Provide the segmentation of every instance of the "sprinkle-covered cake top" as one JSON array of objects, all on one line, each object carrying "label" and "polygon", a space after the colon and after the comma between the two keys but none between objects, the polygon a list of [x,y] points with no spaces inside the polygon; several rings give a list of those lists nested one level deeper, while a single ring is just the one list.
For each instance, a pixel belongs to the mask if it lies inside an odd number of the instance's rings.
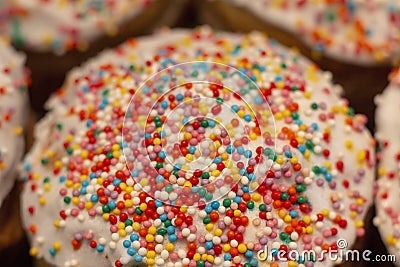
[{"label": "sprinkle-covered cake top", "polygon": [[[352,244],[356,237],[364,235],[363,218],[370,204],[374,174],[374,143],[364,126],[366,118],[356,114],[339,95],[341,88],[331,83],[330,73],[324,72],[304,58],[257,33],[242,35],[214,32],[205,26],[194,30],[171,30],[129,41],[113,50],[107,51],[70,72],[62,90],[48,101],[50,111],[37,127],[35,145],[26,158],[23,176],[27,183],[22,197],[24,222],[32,242],[31,254],[58,266],[121,266],[141,265],[158,266],[221,266],[266,264],[262,250],[267,247],[287,258],[290,251],[315,251],[316,255],[285,262],[289,266],[312,266],[323,251],[338,249],[339,239]],[[284,263],[273,257],[271,266]],[[332,264],[327,258],[323,265]]]},{"label": "sprinkle-covered cake top", "polygon": [[85,50],[91,41],[105,34],[114,35],[118,32],[118,29],[121,24],[134,17],[144,8],[151,3],[152,0],[109,0],[105,1],[93,0],[75,0],[71,1],[61,0],[6,0],[0,2],[0,32],[9,35],[15,44],[39,51],[52,51],[56,53],[63,53],[66,51],[74,49]]},{"label": "sprinkle-covered cake top", "polygon": [[26,95],[27,87],[27,81],[24,67],[25,57],[21,54],[17,53],[9,44],[9,43],[4,37],[0,37],[0,182],[2,186],[0,188],[0,205],[11,189],[17,176],[16,167],[24,152],[23,140],[24,114],[25,114],[27,97]]},{"label": "sprinkle-covered cake top", "polygon": [[377,130],[375,136],[378,142],[379,162],[377,189],[376,196],[376,205],[377,215],[374,219],[374,223],[378,228],[385,243],[390,253],[396,255],[396,257],[400,257],[400,210],[398,206],[400,185],[399,180],[400,141],[397,129],[400,127],[400,123],[395,114],[400,110],[400,78],[399,69],[395,68],[390,75],[390,83],[383,93],[375,98],[377,107],[375,120]]},{"label": "sprinkle-covered cake top", "polygon": [[239,0],[226,0],[248,9],[267,22],[292,32],[315,50],[344,61],[356,64],[363,64],[370,65],[399,59],[400,51],[400,3],[395,0],[348,0],[342,1],[320,0],[257,0],[253,1]]}]

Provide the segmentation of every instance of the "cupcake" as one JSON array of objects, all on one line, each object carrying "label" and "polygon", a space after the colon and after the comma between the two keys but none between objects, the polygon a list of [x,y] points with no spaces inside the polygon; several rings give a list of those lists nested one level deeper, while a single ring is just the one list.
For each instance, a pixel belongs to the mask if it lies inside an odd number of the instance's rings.
[{"label": "cupcake", "polygon": [[397,1],[386,0],[358,1],[297,1],[285,0],[281,1],[265,0],[246,1],[240,0],[219,0],[215,1],[198,1],[201,21],[223,29],[242,31],[260,30],[265,32],[271,37],[288,46],[297,48],[305,55],[314,59],[322,69],[331,71],[335,80],[345,88],[346,96],[356,110],[365,114],[370,118],[369,128],[373,130],[373,122],[374,112],[373,97],[380,92],[379,89],[385,87],[386,78],[389,73],[391,64],[397,64],[400,55],[399,44],[400,7]]},{"label": "cupcake", "polygon": [[[399,147],[397,133],[397,126],[399,123],[395,116],[396,112],[399,110],[398,103],[400,99],[400,80],[399,69],[395,68],[390,76],[390,83],[381,95],[377,96],[375,101],[377,105],[376,118],[376,124],[377,128],[375,136],[379,144],[378,148],[379,154],[379,161],[376,201],[376,216],[374,219],[374,223],[379,230],[382,239],[389,253],[399,258],[400,254],[400,211],[397,204],[395,204],[398,199],[400,186],[399,181],[398,165],[399,157]],[[399,265],[398,261],[394,264]]]},{"label": "cupcake", "polygon": [[[0,40],[0,181],[1,185],[0,190],[0,255],[5,266],[12,263],[17,264],[23,264],[26,259],[24,248],[27,250],[26,242],[23,242],[23,230],[20,223],[19,200],[19,194],[22,188],[20,183],[16,183],[18,175],[17,170],[17,166],[24,152],[24,137],[23,133],[27,112],[27,96],[26,92],[27,84],[26,73],[24,68],[25,56],[14,51],[3,36]],[[16,247],[20,250],[15,251]]]},{"label": "cupcake", "polygon": [[135,35],[152,32],[155,28],[167,25],[173,25],[179,17],[181,8],[184,6],[185,0],[134,0],[100,1],[90,0],[68,1],[57,0],[45,1],[38,0],[28,1],[21,1],[5,0],[0,3],[0,32],[9,36],[16,46],[24,50],[28,56],[27,64],[32,72],[32,92],[31,97],[33,108],[37,111],[43,111],[43,104],[52,91],[56,90],[63,81],[65,72],[107,47],[116,45],[130,37]]},{"label": "cupcake", "polygon": [[[192,30],[166,30],[153,35],[130,40],[114,49],[106,51],[70,72],[61,90],[46,103],[50,111],[36,126],[34,148],[26,155],[22,177],[26,182],[22,196],[22,216],[31,244],[30,254],[50,266],[328,266],[344,261],[341,252],[351,248],[357,238],[364,235],[364,218],[372,201],[372,188],[374,177],[374,143],[365,125],[365,115],[356,115],[340,95],[342,88],[332,83],[330,73],[321,70],[309,60],[256,32],[246,35],[212,31],[208,26]],[[327,257],[327,251],[337,251],[337,258]]]}]

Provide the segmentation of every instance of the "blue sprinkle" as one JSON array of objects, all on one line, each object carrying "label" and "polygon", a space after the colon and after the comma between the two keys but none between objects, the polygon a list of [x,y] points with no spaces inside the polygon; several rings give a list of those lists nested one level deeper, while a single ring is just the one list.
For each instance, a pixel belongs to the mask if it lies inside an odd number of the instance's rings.
[{"label": "blue sprinkle", "polygon": [[231,107],[231,111],[235,112],[236,114],[239,110],[239,107],[236,105],[232,105]]},{"label": "blue sprinkle", "polygon": [[116,204],[114,200],[109,200],[108,205],[110,209],[112,209],[116,208]]},{"label": "blue sprinkle", "polygon": [[288,158],[292,158],[292,152],[289,150],[285,150],[285,156]]},{"label": "blue sprinkle", "polygon": [[218,201],[214,201],[211,203],[211,207],[215,210],[216,210],[220,207],[220,203]]},{"label": "blue sprinkle", "polygon": [[293,210],[292,209],[289,213],[289,214],[292,218],[296,218],[298,214],[297,211]]},{"label": "blue sprinkle", "polygon": [[159,157],[163,159],[166,158],[166,154],[165,151],[160,151],[158,154]]},{"label": "blue sprinkle", "polygon": [[225,262],[226,261],[230,261],[231,259],[231,255],[229,254],[225,254],[224,257]]},{"label": "blue sprinkle", "polygon": [[155,206],[157,207],[161,207],[163,205],[162,201],[158,200],[155,200]]},{"label": "blue sprinkle", "polygon": [[175,234],[171,234],[171,236],[170,234],[168,238],[170,242],[175,242],[177,240],[177,236]]},{"label": "blue sprinkle", "polygon": [[302,144],[298,146],[299,151],[302,153],[303,153],[307,150],[306,149],[305,145]]},{"label": "blue sprinkle", "polygon": [[220,162],[222,162],[222,158],[218,157],[216,157],[215,159],[214,157],[213,163],[218,164]]},{"label": "blue sprinkle", "polygon": [[94,194],[90,196],[90,201],[94,202],[95,204],[98,200],[99,202],[99,196],[96,194]]},{"label": "blue sprinkle", "polygon": [[216,126],[216,122],[213,120],[208,120],[209,128],[214,128]]},{"label": "blue sprinkle", "polygon": [[237,148],[237,152],[241,155],[243,155],[245,151],[243,147],[244,146],[240,146]]},{"label": "blue sprinkle", "polygon": [[134,259],[136,262],[142,262],[142,258],[143,259],[141,255],[136,255]]},{"label": "blue sprinkle", "polygon": [[168,226],[167,229],[167,233],[170,234],[170,235],[175,233],[175,227],[173,226]]},{"label": "blue sprinkle", "polygon": [[164,182],[165,179],[164,178],[162,175],[157,175],[156,180],[157,183],[162,182]]},{"label": "blue sprinkle", "polygon": [[226,147],[226,151],[228,154],[232,154],[235,150],[234,146],[233,145],[229,145]]},{"label": "blue sprinkle", "polygon": [[194,146],[189,146],[188,151],[190,154],[194,154],[196,150],[196,147]]},{"label": "blue sprinkle", "polygon": [[139,235],[135,233],[130,235],[130,239],[132,242],[140,240],[139,239]]},{"label": "blue sprinkle", "polygon": [[247,158],[251,158],[252,156],[252,151],[251,150],[247,150],[244,152],[244,156]]},{"label": "blue sprinkle", "polygon": [[103,252],[104,250],[104,246],[100,244],[98,246],[97,244],[96,250],[99,252]]},{"label": "blue sprinkle", "polygon": [[205,245],[207,250],[208,248],[209,250],[213,248],[213,242],[211,241],[207,241]]},{"label": "blue sprinkle", "polygon": [[239,171],[239,173],[241,176],[245,176],[247,172],[245,168],[241,168]]},{"label": "blue sprinkle", "polygon": [[119,186],[121,182],[121,180],[117,178],[113,180],[113,185],[115,186]]},{"label": "blue sprinkle", "polygon": [[253,256],[253,252],[251,250],[247,250],[245,253],[245,257],[250,258],[254,257]]},{"label": "blue sprinkle", "polygon": [[165,221],[167,220],[167,215],[165,214],[161,214],[159,217],[160,220],[164,222]]},{"label": "blue sprinkle", "polygon": [[176,100],[180,101],[184,99],[184,98],[183,94],[179,93],[176,95]]},{"label": "blue sprinkle", "polygon": [[248,122],[252,121],[252,116],[250,114],[246,114],[243,118],[246,122]]},{"label": "blue sprinkle", "polygon": [[125,248],[129,248],[131,245],[131,241],[127,240],[125,240],[123,241],[123,245]]},{"label": "blue sprinkle", "polygon": [[64,176],[60,176],[59,178],[59,182],[62,183],[66,181],[66,177]]},{"label": "blue sprinkle", "polygon": [[241,197],[237,196],[233,198],[233,202],[238,203],[238,205],[241,201]]},{"label": "blue sprinkle", "polygon": [[52,256],[55,256],[56,252],[57,251],[53,248],[51,248],[50,247],[49,252]]},{"label": "blue sprinkle", "polygon": [[133,256],[137,253],[135,248],[131,247],[127,249],[127,254],[131,256]]},{"label": "blue sprinkle", "polygon": [[[242,190],[244,193],[248,193],[249,191],[249,186],[248,185],[244,185],[242,186]],[[252,174],[253,176],[255,175],[253,174]]]},{"label": "blue sprinkle", "polygon": [[254,173],[251,173],[247,175],[248,179],[251,181],[252,181],[256,178],[255,177]]},{"label": "blue sprinkle", "polygon": [[163,109],[167,109],[168,107],[168,102],[164,100],[161,102],[161,106]]},{"label": "blue sprinkle", "polygon": [[211,213],[213,210],[214,209],[210,206],[206,206],[204,210],[205,210],[206,213]]}]

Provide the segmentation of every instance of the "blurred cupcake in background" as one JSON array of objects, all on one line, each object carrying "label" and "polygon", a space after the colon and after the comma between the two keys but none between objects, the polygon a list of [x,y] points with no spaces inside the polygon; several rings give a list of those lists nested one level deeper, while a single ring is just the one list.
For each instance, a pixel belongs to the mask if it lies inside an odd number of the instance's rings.
[{"label": "blurred cupcake in background", "polygon": [[25,60],[25,56],[14,51],[5,38],[0,37],[0,185],[0,254],[2,266],[26,266],[30,260],[27,255],[28,247],[22,228],[20,220],[19,203],[19,195],[21,191],[21,183],[17,182],[17,167],[25,150],[24,141],[24,130],[27,120],[28,114],[27,101],[27,74],[24,66]]},{"label": "blurred cupcake in background", "polygon": [[14,44],[27,53],[27,66],[32,70],[32,89],[31,98],[33,108],[39,112],[43,111],[43,105],[49,94],[61,85],[65,72],[107,47],[114,46],[132,36],[151,32],[156,28],[166,25],[171,26],[177,21],[186,0],[109,0],[105,1],[91,0],[68,1],[60,0],[51,0],[47,1],[37,0],[5,0],[0,2],[0,32],[9,36]]},{"label": "blurred cupcake in background", "polygon": [[374,112],[373,97],[386,86],[388,73],[392,64],[396,64],[400,56],[400,2],[393,0],[356,0],[342,1],[320,0],[316,1],[306,0],[256,0],[252,1],[236,0],[216,0],[214,1],[198,1],[199,17],[202,23],[207,23],[226,30],[243,31],[261,30],[271,37],[288,46],[295,46],[305,55],[314,59],[321,68],[331,71],[336,81],[344,86],[346,96],[357,111],[367,114],[371,119],[368,126],[373,129],[373,117]]}]

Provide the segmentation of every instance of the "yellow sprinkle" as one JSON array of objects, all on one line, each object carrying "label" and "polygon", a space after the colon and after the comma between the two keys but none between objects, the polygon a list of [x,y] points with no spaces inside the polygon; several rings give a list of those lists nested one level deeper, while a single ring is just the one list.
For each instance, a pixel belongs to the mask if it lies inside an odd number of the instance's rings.
[{"label": "yellow sprinkle", "polygon": [[308,234],[312,234],[313,232],[313,227],[311,226],[307,226],[306,229],[306,233]]},{"label": "yellow sprinkle", "polygon": [[243,254],[244,253],[248,250],[247,249],[246,245],[242,244],[239,244],[238,247],[238,251]]},{"label": "yellow sprinkle", "polygon": [[124,229],[120,229],[118,232],[119,234],[119,236],[124,237],[128,234],[126,232]]},{"label": "yellow sprinkle", "polygon": [[363,205],[364,201],[362,198],[357,198],[356,200],[356,204],[360,206]]},{"label": "yellow sprinkle", "polygon": [[69,180],[68,179],[65,183],[65,185],[68,189],[69,188],[73,186],[73,181]]},{"label": "yellow sprinkle", "polygon": [[213,170],[211,173],[212,176],[217,177],[219,176],[221,172],[218,170]]},{"label": "yellow sprinkle", "polygon": [[214,231],[214,235],[217,236],[221,236],[223,232],[222,229],[218,228]]},{"label": "yellow sprinkle", "polygon": [[53,225],[57,228],[59,228],[60,224],[60,221],[58,220],[54,220]]},{"label": "yellow sprinkle", "polygon": [[117,225],[118,229],[124,229],[125,228],[125,224],[123,222],[119,222]]},{"label": "yellow sprinkle", "polygon": [[150,234],[149,234],[147,235],[146,236],[146,241],[149,242],[154,242],[154,238],[155,240],[154,235]]},{"label": "yellow sprinkle", "polygon": [[48,192],[51,190],[51,185],[49,183],[45,183],[47,184],[44,184],[44,189],[47,193]]},{"label": "yellow sprinkle", "polygon": [[201,256],[201,260],[206,261],[207,259],[207,254],[202,254]]},{"label": "yellow sprinkle", "polygon": [[151,226],[150,228],[149,226],[148,233],[152,235],[156,234],[156,230],[157,230],[155,226]]},{"label": "yellow sprinkle", "polygon": [[222,246],[224,252],[228,252],[230,249],[231,248],[229,244],[224,244],[223,247]]},{"label": "yellow sprinkle", "polygon": [[361,162],[365,160],[366,156],[366,155],[365,151],[359,151],[357,154],[357,158],[358,162]]},{"label": "yellow sprinkle", "polygon": [[186,181],[183,185],[184,187],[188,187],[191,188],[192,186],[192,184],[188,181]]},{"label": "yellow sprinkle", "polygon": [[109,219],[109,215],[111,214],[107,213],[104,213],[102,216],[105,221],[108,221]]},{"label": "yellow sprinkle", "polygon": [[61,248],[61,244],[58,242],[54,242],[53,244],[53,248],[57,251],[59,251]]},{"label": "yellow sprinkle", "polygon": [[213,230],[214,226],[214,224],[210,223],[208,223],[205,228],[206,228],[207,231],[211,232]]},{"label": "yellow sprinkle", "polygon": [[237,115],[241,118],[243,118],[245,115],[245,111],[243,110],[239,110],[237,113]]},{"label": "yellow sprinkle", "polygon": [[165,249],[169,252],[173,251],[174,249],[174,245],[172,243],[168,243],[165,245]]},{"label": "yellow sprinkle", "polygon": [[139,207],[141,211],[145,211],[147,208],[147,204],[145,203],[141,203]]},{"label": "yellow sprinkle", "polygon": [[310,217],[306,215],[306,216],[303,217],[303,221],[307,224],[309,224],[311,221]]},{"label": "yellow sprinkle", "polygon": [[146,262],[148,266],[152,266],[155,265],[155,260],[152,258],[147,258]]},{"label": "yellow sprinkle", "polygon": [[235,210],[234,212],[234,216],[237,217],[241,216],[241,211],[239,210]]},{"label": "yellow sprinkle", "polygon": [[356,221],[355,224],[356,228],[360,228],[364,227],[364,222],[360,220]]},{"label": "yellow sprinkle", "polygon": [[93,203],[91,202],[87,202],[85,203],[85,207],[88,211],[89,210],[93,207]]},{"label": "yellow sprinkle", "polygon": [[279,209],[278,215],[280,218],[284,218],[286,214],[285,210],[281,209],[280,211]]},{"label": "yellow sprinkle", "polygon": [[201,259],[201,255],[199,253],[195,253],[193,257],[194,262],[195,261],[199,261]]},{"label": "yellow sprinkle", "polygon": [[193,155],[188,153],[185,157],[186,161],[191,162],[192,162],[194,158],[193,159]]},{"label": "yellow sprinkle", "polygon": [[260,201],[261,199],[261,195],[257,193],[254,193],[252,196],[252,200],[256,202]]},{"label": "yellow sprinkle", "polygon": [[46,204],[46,198],[42,197],[40,197],[39,200],[39,204],[43,206],[44,205]]},{"label": "yellow sprinkle", "polygon": [[133,206],[133,201],[131,199],[127,199],[127,201],[126,199],[124,203],[126,208],[129,208]]},{"label": "yellow sprinkle", "polygon": [[293,261],[288,261],[288,267],[296,267],[297,265],[297,263]]},{"label": "yellow sprinkle", "polygon": [[188,208],[186,205],[184,205],[180,207],[180,212],[186,213],[186,212]]},{"label": "yellow sprinkle", "polygon": [[210,255],[207,255],[207,256],[206,260],[211,263],[215,262],[214,261],[214,256]]},{"label": "yellow sprinkle", "polygon": [[79,197],[73,197],[72,199],[72,203],[75,205],[77,205],[80,201]]},{"label": "yellow sprinkle", "polygon": [[321,214],[325,216],[326,218],[329,214],[329,210],[327,209],[322,209],[321,212]]},{"label": "yellow sprinkle", "polygon": [[397,239],[395,238],[391,235],[387,236],[386,240],[388,245],[391,246],[393,246],[397,244]]},{"label": "yellow sprinkle", "polygon": [[140,224],[138,222],[134,222],[132,225],[132,229],[135,231],[139,231],[140,229]]},{"label": "yellow sprinkle", "polygon": [[290,223],[291,221],[292,220],[290,215],[286,215],[284,218],[284,220],[286,223]]},{"label": "yellow sprinkle", "polygon": [[30,247],[29,254],[30,256],[34,257],[38,255],[39,251],[36,247],[32,247],[31,249]]},{"label": "yellow sprinkle", "polygon": [[284,163],[284,159],[280,157],[279,156],[276,160],[277,163],[281,165],[282,164]]}]

